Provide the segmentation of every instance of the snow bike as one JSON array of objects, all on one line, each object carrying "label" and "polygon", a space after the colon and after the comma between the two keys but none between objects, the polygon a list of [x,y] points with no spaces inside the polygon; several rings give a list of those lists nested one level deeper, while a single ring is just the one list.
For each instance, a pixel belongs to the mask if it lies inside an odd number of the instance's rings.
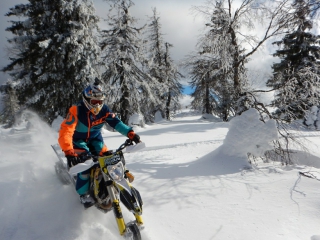
[{"label": "snow bike", "polygon": [[[106,213],[113,209],[120,235],[125,237],[125,239],[136,240],[141,240],[141,235],[139,231],[143,229],[142,210],[143,203],[139,192],[132,186],[125,176],[125,162],[122,150],[126,148],[125,152],[133,152],[145,147],[144,143],[133,144],[131,140],[127,139],[117,150],[108,152],[105,156],[94,156],[90,154],[81,154],[80,156],[84,162],[76,165],[68,169],[67,161],[59,145],[51,145],[59,159],[55,166],[56,172],[61,181],[65,184],[76,183],[77,174],[90,168],[90,194],[95,200],[95,207],[105,213]],[[133,214],[136,220],[125,223],[120,205],[120,201]]]}]

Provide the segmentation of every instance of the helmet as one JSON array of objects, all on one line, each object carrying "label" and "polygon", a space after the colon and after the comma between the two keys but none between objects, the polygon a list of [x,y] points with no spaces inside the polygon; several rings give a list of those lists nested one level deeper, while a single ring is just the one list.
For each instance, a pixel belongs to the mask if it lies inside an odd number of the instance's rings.
[{"label": "helmet", "polygon": [[96,115],[99,113],[103,106],[103,101],[105,98],[105,94],[103,90],[103,87],[100,85],[101,81],[97,78],[96,78],[94,83],[92,84],[91,84],[85,88],[82,94],[84,104],[92,113]]}]

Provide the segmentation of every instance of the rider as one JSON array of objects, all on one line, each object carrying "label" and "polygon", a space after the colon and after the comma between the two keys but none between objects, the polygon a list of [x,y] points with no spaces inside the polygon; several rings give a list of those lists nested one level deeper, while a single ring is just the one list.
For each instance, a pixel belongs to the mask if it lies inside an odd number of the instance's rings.
[{"label": "rider", "polygon": [[[79,153],[84,151],[101,156],[108,152],[108,147],[104,144],[101,132],[104,123],[108,123],[112,127],[120,133],[136,143],[140,143],[140,137],[128,126],[123,123],[103,102],[105,98],[105,94],[98,78],[96,78],[94,83],[86,87],[82,93],[82,100],[76,105],[72,105],[65,120],[61,124],[58,141],[61,148],[64,152],[67,159],[68,165],[69,168],[83,161],[78,156]],[[86,208],[92,206],[95,202],[88,192],[89,190],[89,169],[77,175],[76,190],[80,196],[80,200]],[[131,183],[134,177],[127,169],[126,175]]]}]

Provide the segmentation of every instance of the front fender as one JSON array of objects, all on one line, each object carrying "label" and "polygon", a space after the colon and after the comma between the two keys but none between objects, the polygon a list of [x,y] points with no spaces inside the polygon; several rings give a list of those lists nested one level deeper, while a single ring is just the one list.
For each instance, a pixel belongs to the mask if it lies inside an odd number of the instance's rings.
[{"label": "front fender", "polygon": [[[142,213],[142,200],[139,192],[133,187],[131,185],[126,179],[124,179],[119,182],[116,183],[117,186],[120,192],[120,198],[121,202],[125,205],[128,210],[138,215],[141,215]],[[121,185],[120,183],[121,181]]]}]

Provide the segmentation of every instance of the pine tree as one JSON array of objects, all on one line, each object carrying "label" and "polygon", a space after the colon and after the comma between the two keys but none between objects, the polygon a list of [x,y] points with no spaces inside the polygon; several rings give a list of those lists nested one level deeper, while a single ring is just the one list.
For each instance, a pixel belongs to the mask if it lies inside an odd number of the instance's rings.
[{"label": "pine tree", "polygon": [[153,15],[150,19],[150,23],[148,24],[147,35],[147,39],[149,47],[148,50],[149,55],[149,59],[151,59],[149,66],[150,75],[155,78],[160,82],[164,82],[164,72],[165,74],[164,65],[164,61],[165,50],[164,48],[165,46],[163,38],[163,35],[161,31],[162,26],[160,21],[160,17],[157,12],[156,7],[151,10],[153,11]]},{"label": "pine tree", "polygon": [[135,113],[140,113],[145,114],[141,108],[140,105],[143,100],[148,101],[149,104],[158,105],[159,101],[154,94],[157,84],[155,80],[148,75],[142,70],[147,61],[143,53],[142,40],[140,34],[143,28],[136,28],[134,25],[137,20],[130,15],[129,10],[133,5],[133,2],[129,0],[121,0],[117,1],[110,1],[115,3],[114,4],[108,19],[109,29],[101,31],[102,64],[107,68],[102,74],[102,78],[109,90],[108,98],[108,102],[113,103],[112,107],[113,111],[119,113],[120,117],[123,122],[128,123],[130,116]]},{"label": "pine tree", "polygon": [[190,105],[195,109],[202,111],[201,113],[212,114],[214,107],[215,100],[213,96],[211,80],[211,62],[204,59],[203,56],[200,55],[193,60],[188,63],[189,73],[191,77],[191,87],[195,89],[191,95],[193,99]]},{"label": "pine tree", "polygon": [[166,102],[165,109],[165,115],[167,120],[171,120],[171,112],[175,112],[177,110],[181,108],[179,101],[179,100],[182,95],[182,86],[179,81],[179,79],[184,77],[178,70],[176,66],[174,64],[169,52],[169,48],[174,46],[166,42],[165,45],[166,50],[165,53],[164,57],[165,71],[165,83],[168,87],[168,91],[165,95]]},{"label": "pine tree", "polygon": [[156,92],[157,96],[161,101],[161,105],[154,106],[154,112],[158,110],[161,112],[162,116],[169,120],[171,119],[171,112],[176,110],[180,108],[179,99],[182,94],[182,86],[178,80],[184,76],[179,72],[177,67],[172,59],[170,55],[169,49],[173,46],[169,43],[163,41],[163,35],[161,31],[161,27],[160,18],[155,7],[153,10],[153,15],[150,19],[150,23],[148,25],[148,31],[149,55],[148,69],[152,77],[156,79],[159,84],[158,88],[162,91]]},{"label": "pine tree", "polygon": [[152,8],[153,14],[149,19],[149,23],[147,26],[147,30],[146,32],[147,38],[146,42],[148,43],[147,52],[147,56],[149,60],[147,66],[147,70],[151,77],[155,78],[162,86],[160,91],[156,92],[157,98],[161,100],[161,104],[154,106],[151,105],[146,102],[142,105],[150,110],[148,120],[151,121],[156,111],[160,111],[163,118],[166,116],[164,111],[165,107],[165,98],[164,94],[168,92],[168,86],[166,86],[165,73],[165,66],[164,59],[165,53],[163,35],[161,31],[161,27],[160,17],[157,12],[156,8]]},{"label": "pine tree", "polygon": [[193,106],[201,109],[205,113],[211,114],[213,113],[220,117],[225,121],[234,113],[239,95],[239,90],[243,91],[246,80],[245,74],[246,70],[242,64],[237,66],[237,72],[235,69],[235,58],[241,54],[240,47],[233,41],[230,23],[230,17],[225,10],[222,2],[217,2],[210,15],[209,21],[206,25],[206,31],[200,39],[198,43],[198,54],[192,55],[186,62],[185,66],[189,68],[189,73],[192,78],[191,86],[195,87],[195,91],[192,96],[194,97]]},{"label": "pine tree", "polygon": [[34,110],[40,114],[46,121],[50,123],[59,115],[65,116],[70,105],[78,100],[81,92],[88,82],[97,75],[95,67],[99,52],[98,43],[94,36],[97,26],[98,18],[95,14],[92,2],[89,0],[57,0],[53,1],[45,0],[29,0],[28,4],[15,5],[6,15],[20,17],[25,20],[16,21],[12,21],[12,26],[6,29],[16,36],[8,40],[16,53],[11,59],[11,63],[1,70],[9,73],[16,83],[15,88],[19,101],[23,108],[28,108]]},{"label": "pine tree", "polygon": [[[253,19],[250,18],[252,1],[244,1],[240,7],[234,13],[232,10],[232,3],[228,1],[227,9],[224,1],[215,1],[215,5],[210,13],[209,21],[206,25],[206,32],[200,40],[198,44],[202,54],[211,55],[206,59],[210,59],[213,61],[210,65],[216,66],[211,73],[212,79],[211,78],[212,84],[211,85],[218,94],[218,98],[220,97],[216,110],[218,114],[226,121],[230,117],[226,114],[237,112],[239,115],[242,111],[238,103],[241,95],[245,91],[247,83],[247,78],[246,74],[247,70],[244,65],[248,61],[244,59],[245,51],[238,35],[241,31],[241,26],[244,25],[251,27]],[[246,40],[250,40],[250,37],[242,37]]]},{"label": "pine tree", "polygon": [[273,64],[273,77],[267,81],[267,85],[276,91],[275,99],[271,104],[278,109],[277,110],[274,115],[278,118],[287,122],[298,119],[303,119],[307,110],[309,110],[312,106],[317,105],[320,97],[320,85],[318,75],[320,72],[319,66],[320,50],[319,43],[320,37],[306,31],[307,30],[312,28],[312,22],[307,18],[310,13],[308,4],[303,0],[298,0],[294,3],[296,18],[296,22],[297,26],[296,31],[285,35],[283,39],[274,43],[281,47],[274,55],[282,60],[278,63]]},{"label": "pine tree", "polygon": [[191,104],[193,108],[202,111],[202,113],[213,114],[219,117],[224,121],[228,121],[230,116],[234,115],[232,98],[233,96],[233,83],[231,77],[225,72],[221,66],[221,59],[218,58],[207,49],[198,53],[198,55],[193,55],[189,56],[185,63],[185,65],[188,69],[191,78],[190,85],[196,90],[190,95],[194,98]]}]

